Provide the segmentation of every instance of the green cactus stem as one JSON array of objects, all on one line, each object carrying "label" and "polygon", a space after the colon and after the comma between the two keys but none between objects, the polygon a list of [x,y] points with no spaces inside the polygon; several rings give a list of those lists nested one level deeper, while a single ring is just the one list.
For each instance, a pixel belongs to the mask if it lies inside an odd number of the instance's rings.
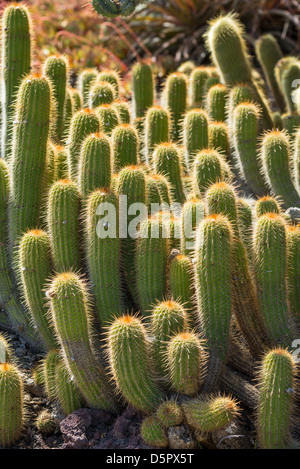
[{"label": "green cactus stem", "polygon": [[20,437],[24,427],[25,415],[24,411],[23,388],[23,381],[19,370],[13,364],[2,363],[4,364],[0,364],[0,414],[0,446],[4,447],[8,447],[17,442]]},{"label": "green cactus stem", "polygon": [[165,142],[169,141],[170,131],[170,116],[167,110],[160,106],[153,106],[148,109],[145,118],[145,159],[147,164],[151,165],[153,152],[156,145]]},{"label": "green cactus stem", "polygon": [[89,104],[89,95],[90,89],[93,85],[98,79],[98,71],[95,69],[84,69],[80,74],[78,80],[78,89],[83,100],[83,108],[87,108]]},{"label": "green cactus stem", "polygon": [[182,73],[177,72],[169,75],[166,82],[164,92],[164,98],[166,107],[170,111],[172,127],[171,125],[171,136],[173,141],[179,141],[181,137],[182,127],[182,121],[186,112],[187,108],[187,81],[186,76]]},{"label": "green cactus stem", "polygon": [[194,274],[193,265],[191,259],[187,256],[181,254],[176,255],[170,263],[169,277],[170,289],[172,296],[175,300],[183,305],[187,313],[189,318],[194,322],[193,320],[195,316],[194,287]]},{"label": "green cactus stem", "polygon": [[89,101],[88,103],[90,108],[93,109],[104,104],[110,104],[114,101],[114,97],[115,91],[114,86],[109,83],[101,81],[97,81],[96,83],[91,86],[89,93]]},{"label": "green cactus stem", "polygon": [[113,164],[113,172],[116,173],[123,167],[138,164],[139,138],[137,132],[135,128],[129,124],[121,124],[114,128],[112,135]]},{"label": "green cactus stem", "polygon": [[156,412],[156,417],[165,428],[169,428],[173,426],[177,426],[183,423],[184,415],[181,407],[175,399],[171,399],[165,401],[161,403]]},{"label": "green cactus stem", "polygon": [[265,214],[273,212],[274,213],[279,214],[280,212],[280,206],[277,200],[273,197],[269,196],[265,196],[265,197],[260,198],[256,201],[255,206],[255,213],[257,218]]},{"label": "green cactus stem", "polygon": [[210,122],[208,128],[208,147],[212,149],[216,150],[221,154],[222,154],[227,161],[231,160],[230,152],[229,133],[227,124],[223,122]]},{"label": "green cactus stem", "polygon": [[188,170],[192,168],[195,157],[198,152],[208,147],[208,115],[204,110],[200,109],[190,109],[186,114],[183,123],[183,139],[184,145],[186,149],[185,154],[185,163]]},{"label": "green cactus stem", "polygon": [[109,136],[111,136],[114,129],[116,127],[120,124],[118,114],[114,107],[113,108],[111,104],[104,104],[98,107],[97,107],[95,111],[99,119],[101,131],[102,131]]},{"label": "green cactus stem", "polygon": [[56,390],[56,397],[63,412],[67,416],[76,410],[85,407],[85,402],[69,372],[64,362],[61,362],[57,365],[55,374]]},{"label": "green cactus stem", "polygon": [[112,104],[112,105],[117,112],[119,117],[119,120],[120,124],[130,124],[131,122],[131,110],[129,104],[126,100],[122,99],[116,99]]},{"label": "green cactus stem", "polygon": [[132,67],[133,93],[133,100],[134,118],[140,118],[145,116],[147,109],[153,106],[154,100],[154,79],[151,67],[145,63],[137,63]]},{"label": "green cactus stem", "polygon": [[118,99],[119,98],[120,90],[120,77],[117,71],[106,69],[108,70],[103,70],[99,73],[98,77],[98,81],[100,81],[108,83],[113,86],[114,90],[114,99]]},{"label": "green cactus stem", "polygon": [[155,415],[151,415],[153,416],[145,417],[141,425],[141,435],[146,444],[150,445],[151,447],[160,448],[164,448],[168,447],[169,443],[165,427]]}]

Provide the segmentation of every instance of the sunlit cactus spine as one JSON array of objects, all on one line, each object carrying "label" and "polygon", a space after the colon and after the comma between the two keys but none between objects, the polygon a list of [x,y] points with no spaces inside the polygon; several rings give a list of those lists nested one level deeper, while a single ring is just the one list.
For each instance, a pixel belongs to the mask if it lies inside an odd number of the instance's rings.
[{"label": "sunlit cactus spine", "polygon": [[140,228],[140,236],[137,240],[136,257],[136,286],[138,303],[144,315],[148,316],[155,302],[162,301],[166,294],[167,290],[167,280],[166,276],[169,251],[169,240],[167,237],[167,225],[161,217],[155,219],[151,218],[142,221]]},{"label": "sunlit cactus spine", "polygon": [[181,407],[177,401],[173,399],[169,399],[161,403],[158,408],[156,412],[156,417],[165,428],[169,428],[173,426],[177,426],[183,423],[184,417],[183,411]]},{"label": "sunlit cactus spine", "polygon": [[167,345],[166,362],[168,369],[168,376],[172,390],[185,395],[193,395],[197,394],[200,388],[203,383],[206,358],[206,354],[203,348],[203,342],[199,339],[198,335],[192,332],[181,332],[170,339]]},{"label": "sunlit cactus spine", "polygon": [[240,412],[240,409],[235,399],[225,396],[216,396],[204,395],[197,398],[184,402],[182,407],[188,423],[193,429],[203,432],[212,432],[227,427],[233,420],[237,418]]},{"label": "sunlit cactus spine", "polygon": [[112,105],[117,112],[119,117],[119,120],[120,124],[130,124],[131,122],[131,110],[129,104],[126,100],[116,99],[112,104]]},{"label": "sunlit cactus spine", "polygon": [[4,447],[8,447],[17,442],[21,435],[24,428],[25,421],[24,402],[23,380],[20,372],[14,365],[6,363],[0,363],[0,442],[0,446]]},{"label": "sunlit cactus spine", "polygon": [[152,71],[151,66],[145,63],[136,63],[133,67],[132,71],[133,87],[133,100],[134,118],[144,117],[148,108],[152,107],[154,102],[154,79]]},{"label": "sunlit cactus spine", "polygon": [[229,133],[227,124],[224,122],[210,122],[208,128],[208,147],[216,150],[223,155],[225,159],[230,160],[230,150]]},{"label": "sunlit cactus spine", "polygon": [[145,131],[145,159],[147,164],[151,164],[153,151],[156,145],[165,142],[169,141],[170,131],[170,116],[167,110],[160,106],[153,106],[149,108],[146,114],[144,127]]},{"label": "sunlit cactus spine", "polygon": [[187,109],[187,80],[184,74],[177,72],[169,75],[166,82],[164,92],[164,101],[166,106],[170,113],[172,126],[171,127],[171,137],[174,142],[180,140],[182,132],[182,122],[185,113]]},{"label": "sunlit cactus spine", "polygon": [[219,84],[210,88],[206,98],[206,107],[211,120],[213,121],[222,122],[226,120],[226,115],[227,101],[228,91],[226,85]]},{"label": "sunlit cactus spine", "polygon": [[[38,227],[40,224],[41,206],[44,188],[43,176],[46,170],[48,142],[50,126],[51,108],[51,88],[49,79],[44,76],[38,74],[28,76],[23,79],[16,98],[16,108],[15,121],[13,129],[13,141],[10,163],[11,187],[9,217],[9,233],[11,253],[16,260],[17,252],[13,250],[18,246],[21,235],[29,229]],[[33,191],[33,180],[35,186]]]},{"label": "sunlit cactus spine", "polygon": [[86,108],[75,113],[71,121],[67,145],[68,151],[68,157],[69,177],[75,181],[77,177],[78,173],[78,165],[79,163],[81,146],[85,138],[89,135],[93,133],[98,133],[100,130],[100,124],[99,119],[95,112],[90,110],[91,109]]},{"label": "sunlit cactus spine", "polygon": [[146,175],[146,185],[147,201],[147,205],[148,213],[152,213],[153,214],[162,209],[162,202],[159,190],[159,187],[157,183],[157,180],[150,175]]},{"label": "sunlit cactus spine", "polygon": [[83,105],[83,100],[81,95],[78,89],[74,88],[67,88],[68,92],[69,91],[72,102],[73,113],[75,113],[82,109]]},{"label": "sunlit cactus spine", "polygon": [[58,348],[53,348],[48,351],[41,363],[43,378],[44,383],[43,384],[45,392],[47,397],[50,401],[54,401],[56,397],[56,378],[55,380],[57,367],[62,359],[60,352]]},{"label": "sunlit cactus spine", "polygon": [[174,202],[181,204],[185,202],[186,197],[184,191],[182,180],[182,165],[180,153],[179,149],[174,143],[167,142],[157,145],[153,154],[153,164],[154,168],[157,173],[161,174],[167,178],[170,184],[172,194],[172,198]]},{"label": "sunlit cactus spine", "polygon": [[217,384],[227,360],[229,343],[229,328],[231,319],[232,305],[231,279],[232,275],[232,256],[233,246],[232,240],[233,236],[232,229],[229,222],[225,216],[212,214],[201,222],[198,228],[196,238],[195,267],[196,294],[199,313],[199,325],[207,344],[209,355],[208,373],[206,381],[207,389],[212,390]]},{"label": "sunlit cactus spine", "polygon": [[258,438],[259,447],[262,449],[287,449],[293,447],[291,431],[295,398],[295,363],[293,357],[286,350],[279,347],[272,350],[265,354],[261,362],[258,378],[259,401],[256,420],[256,427]]},{"label": "sunlit cactus spine", "polygon": [[159,448],[165,448],[169,445],[169,441],[167,435],[165,426],[162,423],[154,414],[145,418],[144,419],[141,425],[141,430],[140,428],[142,438],[146,443],[152,447]]},{"label": "sunlit cactus spine", "polygon": [[265,196],[260,198],[255,202],[255,213],[257,218],[265,214],[273,212],[274,213],[279,214],[280,212],[280,206],[276,198],[269,196]]},{"label": "sunlit cactus spine", "polygon": [[255,44],[255,50],[257,58],[262,68],[268,85],[273,94],[280,109],[283,113],[285,104],[282,93],[276,80],[275,74],[274,70],[277,63],[283,56],[282,52],[276,39],[272,34],[265,34],[259,37]]},{"label": "sunlit cactus spine", "polygon": [[17,91],[23,77],[30,72],[31,62],[31,21],[29,13],[25,5],[14,3],[4,9],[1,21],[2,30],[1,37],[1,101],[1,158],[8,160],[11,152],[13,120],[15,111],[14,106]]},{"label": "sunlit cactus spine", "polygon": [[115,90],[113,86],[109,83],[101,81],[97,81],[96,83],[91,86],[89,93],[89,101],[88,103],[90,108],[92,109],[96,108],[101,105],[105,104],[109,104],[113,103]]},{"label": "sunlit cactus spine", "polygon": [[57,55],[55,56],[48,57],[43,66],[43,72],[49,79],[51,83],[53,93],[55,116],[55,122],[53,123],[52,138],[56,143],[62,143],[64,129],[65,111],[66,97],[68,74],[68,61],[66,57]]},{"label": "sunlit cactus spine", "polygon": [[291,225],[287,227],[287,287],[288,299],[289,311],[291,315],[295,318],[297,325],[300,325],[300,284],[299,286],[300,278],[300,226]]},{"label": "sunlit cactus spine", "polygon": [[72,117],[75,112],[74,109],[74,103],[69,89],[67,89],[65,99],[64,118],[63,135],[62,144],[66,143],[70,127]]},{"label": "sunlit cactus spine", "polygon": [[121,124],[114,128],[112,135],[112,140],[113,162],[113,170],[116,174],[123,167],[131,165],[138,165],[139,142],[139,138],[137,132],[135,128],[129,124]]},{"label": "sunlit cactus spine", "polygon": [[104,368],[96,358],[92,343],[91,314],[89,308],[89,300],[86,286],[84,282],[77,274],[70,272],[65,272],[58,275],[52,280],[48,293],[50,300],[50,306],[51,314],[56,333],[62,350],[64,360],[70,373],[74,378],[75,382],[90,408],[91,407],[106,410],[116,411],[117,403]]},{"label": "sunlit cactus spine", "polygon": [[31,230],[23,235],[20,243],[19,266],[22,284],[21,286],[26,304],[31,314],[33,323],[37,331],[37,340],[40,339],[46,348],[49,349],[56,347],[56,342],[53,329],[48,316],[47,311],[45,291],[46,283],[52,275],[52,265],[50,241],[48,234],[44,231],[40,230]]},{"label": "sunlit cactus spine", "polygon": [[207,96],[211,88],[215,86],[220,84],[220,77],[216,75],[213,74],[206,80],[205,85],[205,95]]},{"label": "sunlit cactus spine", "polygon": [[255,273],[257,285],[257,290],[260,309],[265,328],[272,345],[277,346],[290,347],[293,339],[293,333],[290,326],[287,299],[286,279],[287,259],[287,240],[285,223],[280,215],[273,213],[267,213],[259,218],[255,227],[254,236]]},{"label": "sunlit cactus spine", "polygon": [[170,184],[166,178],[161,174],[153,173],[151,177],[156,181],[156,183],[159,193],[161,201],[162,204],[166,204],[171,205],[172,201],[172,196]]},{"label": "sunlit cactus spine", "polygon": [[284,132],[274,130],[265,134],[261,147],[261,157],[263,165],[264,173],[267,182],[274,195],[278,197],[286,208],[291,207],[300,206],[300,197],[292,180],[291,165],[290,147],[288,135]]},{"label": "sunlit cactus spine", "polygon": [[196,155],[199,151],[203,149],[208,148],[208,115],[204,110],[200,109],[192,109],[187,112],[184,118],[183,125],[183,139],[184,145],[186,149],[185,156],[185,163],[188,170],[191,170]]},{"label": "sunlit cactus spine", "polygon": [[54,162],[54,181],[56,181],[62,179],[67,179],[68,177],[68,152],[66,148],[66,147],[59,145],[55,147]]},{"label": "sunlit cactus spine", "polygon": [[106,69],[108,70],[103,70],[99,73],[98,77],[98,81],[108,83],[113,86],[114,90],[114,99],[118,99],[119,98],[120,88],[120,78],[118,72],[117,72],[113,70]]},{"label": "sunlit cactus spine", "polygon": [[79,229],[80,219],[79,220],[80,208],[80,202],[81,200],[79,190],[75,183],[67,179],[56,182],[51,188],[49,195],[47,211],[47,222],[51,245],[51,250],[53,259],[54,269],[57,272],[62,272],[74,269],[79,270],[81,263]]},{"label": "sunlit cactus spine", "polygon": [[164,378],[166,375],[168,368],[166,361],[166,354],[168,342],[171,340],[172,336],[176,335],[181,332],[184,332],[188,326],[186,313],[182,305],[172,300],[167,300],[159,303],[153,310],[150,319],[150,326],[151,334],[153,337],[152,351],[154,364],[155,368],[160,376]]},{"label": "sunlit cactus spine", "polygon": [[99,119],[100,123],[100,128],[102,132],[103,132],[109,136],[111,136],[114,129],[116,127],[119,125],[119,117],[117,112],[114,107],[110,104],[104,104],[97,107],[95,111]]},{"label": "sunlit cactus spine", "polygon": [[83,108],[87,108],[89,104],[89,93],[91,88],[98,78],[98,71],[95,69],[85,69],[79,74],[78,81],[78,89],[83,100]]},{"label": "sunlit cactus spine", "polygon": [[208,49],[211,53],[212,59],[214,63],[217,67],[223,81],[227,86],[232,87],[241,83],[249,85],[254,92],[255,100],[261,106],[265,129],[271,129],[273,124],[271,113],[268,104],[258,88],[252,77],[252,66],[248,55],[246,43],[243,37],[243,26],[237,18],[235,14],[230,13],[224,16],[218,17],[210,22],[210,26],[206,35]]},{"label": "sunlit cactus spine", "polygon": [[205,99],[205,81],[209,78],[210,74],[210,68],[202,66],[203,67],[196,67],[192,72],[190,76],[189,85],[189,98],[191,106],[197,108],[204,107]]},{"label": "sunlit cactus spine", "polygon": [[257,142],[259,130],[259,111],[256,105],[246,102],[238,105],[234,110],[232,121],[232,128],[233,144],[235,152],[235,156],[239,166],[242,175],[246,180],[249,186],[255,195],[262,196],[268,194],[268,188],[266,184],[265,179],[262,174],[261,161],[260,161],[257,149]]},{"label": "sunlit cactus spine", "polygon": [[94,295],[96,309],[100,323],[105,325],[122,313],[122,301],[120,277],[120,252],[118,200],[117,196],[108,189],[102,188],[92,192],[88,198],[85,216],[86,246],[86,253],[89,276],[92,284],[92,291]]},{"label": "sunlit cactus spine", "polygon": [[76,410],[85,407],[85,402],[68,370],[65,363],[62,361],[57,365],[55,373],[56,393],[56,398],[58,401],[61,409],[63,413],[67,416]]},{"label": "sunlit cactus spine", "polygon": [[80,153],[80,157],[78,171],[78,186],[83,200],[85,201],[90,193],[94,190],[100,188],[109,188],[111,184],[112,164],[112,152],[110,140],[105,134],[96,133],[90,135],[83,141]]},{"label": "sunlit cactus spine", "polygon": [[189,319],[191,319],[191,324],[193,324],[195,315],[194,314],[194,276],[193,265],[191,259],[187,256],[181,255],[183,254],[179,254],[173,258],[170,264],[169,276],[170,290],[172,296],[175,300],[183,305],[188,315]]},{"label": "sunlit cactus spine", "polygon": [[199,196],[203,197],[206,191],[210,185],[220,181],[224,180],[224,176],[221,157],[216,150],[204,149],[197,154],[194,162],[193,173],[193,182],[194,188],[196,192]]},{"label": "sunlit cactus spine", "polygon": [[163,393],[161,392],[155,379],[155,375],[152,360],[152,358],[149,353],[149,338],[145,329],[142,323],[137,317],[129,315],[124,315],[113,322],[108,331],[107,346],[111,374],[115,383],[123,398],[128,403],[135,408],[146,413],[154,411],[163,397]]},{"label": "sunlit cactus spine", "polygon": [[188,256],[193,257],[195,246],[195,241],[196,229],[199,224],[203,219],[205,215],[205,206],[204,201],[196,197],[192,197],[186,201],[182,208],[181,221],[181,245],[180,250],[183,254]]}]

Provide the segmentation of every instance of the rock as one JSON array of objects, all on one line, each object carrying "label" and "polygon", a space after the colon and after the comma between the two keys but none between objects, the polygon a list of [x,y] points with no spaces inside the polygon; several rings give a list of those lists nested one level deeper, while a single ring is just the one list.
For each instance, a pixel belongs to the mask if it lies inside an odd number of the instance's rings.
[{"label": "rock", "polygon": [[291,219],[292,221],[299,220],[300,218],[300,209],[296,207],[291,207],[286,210],[285,215]]},{"label": "rock", "polygon": [[75,411],[64,419],[60,424],[60,429],[63,435],[63,438],[65,442],[63,446],[64,449],[84,449],[88,448],[89,442],[87,437],[85,433],[87,428],[91,425],[92,419],[91,413],[90,409],[80,409]]},{"label": "rock", "polygon": [[249,431],[246,430],[244,426],[237,422],[234,422],[224,429],[215,431],[211,434],[211,438],[215,445],[217,449],[253,449],[254,445],[249,435]]},{"label": "rock", "polygon": [[193,449],[197,448],[197,444],[195,440],[193,438],[188,428],[188,427],[182,425],[180,426],[170,427],[168,430],[169,448],[172,449]]}]

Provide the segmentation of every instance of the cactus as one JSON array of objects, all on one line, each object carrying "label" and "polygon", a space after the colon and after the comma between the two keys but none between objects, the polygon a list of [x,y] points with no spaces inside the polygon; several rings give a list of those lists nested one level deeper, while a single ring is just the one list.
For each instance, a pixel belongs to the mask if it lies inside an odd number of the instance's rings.
[{"label": "cactus", "polygon": [[232,269],[233,233],[230,225],[228,221],[224,216],[212,214],[200,223],[198,228],[196,237],[195,266],[196,293],[198,305],[199,317],[199,326],[207,343],[210,356],[208,367],[207,381],[206,386],[211,389],[214,388],[220,377],[227,360],[229,341],[229,328],[231,319],[232,301],[231,285]]},{"label": "cactus", "polygon": [[98,81],[91,86],[89,93],[89,100],[88,102],[89,108],[93,109],[104,104],[111,104],[114,100],[115,88],[109,83],[102,81]]},{"label": "cactus", "polygon": [[298,62],[291,63],[287,68],[283,70],[281,80],[282,88],[288,114],[292,114],[296,109],[295,103],[292,95],[296,88],[299,84],[300,76],[300,62],[296,61]]},{"label": "cactus", "polygon": [[189,257],[179,254],[174,257],[170,264],[169,277],[170,287],[170,291],[173,298],[177,301],[182,304],[187,312],[188,316],[192,319],[194,319],[194,290],[193,267],[192,261]]},{"label": "cactus", "polygon": [[53,435],[58,426],[58,420],[55,418],[53,416],[48,410],[44,410],[39,413],[35,423],[37,429],[42,435],[47,436]]},{"label": "cactus", "polygon": [[216,85],[211,87],[208,92],[206,100],[206,105],[211,121],[222,122],[226,120],[227,95],[228,93],[227,87],[221,84]]},{"label": "cactus", "polygon": [[178,147],[173,143],[166,142],[161,144],[157,145],[153,154],[153,162],[154,168],[157,173],[161,174],[167,178],[170,184],[172,195],[173,201],[180,204],[184,203],[186,198],[185,195],[182,182],[182,166],[181,162],[180,153]]},{"label": "cactus", "polygon": [[278,111],[274,112],[273,111],[272,117],[273,115],[274,129],[278,130],[282,130],[283,128],[283,122],[281,114]]},{"label": "cactus", "polygon": [[300,290],[299,285],[300,275],[299,271],[300,265],[300,229],[299,225],[293,225],[287,227],[287,272],[287,282],[288,290],[287,288],[288,298],[289,312],[295,319],[300,326]]},{"label": "cactus", "polygon": [[219,154],[223,155],[226,160],[231,160],[230,153],[230,149],[229,136],[228,127],[226,123],[222,122],[210,122],[208,128],[208,147],[211,149],[217,150]]},{"label": "cactus", "polygon": [[192,72],[195,68],[196,66],[194,61],[190,60],[187,61],[182,63],[178,69],[178,72],[183,73],[188,77],[190,76]]},{"label": "cactus", "polygon": [[4,447],[8,447],[15,443],[20,437],[24,427],[24,415],[23,392],[23,381],[19,370],[14,365],[5,363],[0,364],[0,394],[1,398],[0,413],[0,446]]},{"label": "cactus", "polygon": [[97,13],[103,16],[113,18],[119,16],[130,16],[134,11],[140,0],[91,0],[91,4]]},{"label": "cactus", "polygon": [[268,85],[273,94],[280,109],[283,113],[285,103],[280,88],[277,83],[274,70],[277,63],[283,56],[282,52],[275,37],[271,34],[266,34],[258,38],[255,44],[255,50],[257,58],[262,68]]},{"label": "cactus", "polygon": [[204,396],[184,402],[182,407],[186,418],[189,425],[196,430],[203,432],[212,432],[226,427],[240,414],[240,409],[235,399],[225,396]]},{"label": "cactus", "polygon": [[[120,257],[119,218],[118,210],[119,212],[118,200],[115,194],[109,190],[102,188],[91,193],[87,201],[87,206],[85,219],[86,241],[86,253],[89,276],[92,284],[92,288],[95,298],[95,305],[100,322],[105,325],[122,312],[122,301],[119,269]],[[110,212],[113,207],[113,213]]]},{"label": "cactus", "polygon": [[140,228],[140,236],[137,241],[136,258],[136,278],[137,296],[138,302],[144,315],[148,315],[153,306],[156,301],[162,301],[166,293],[166,276],[169,247],[169,241],[166,237],[167,224],[160,217],[156,219],[150,218],[142,222]]},{"label": "cactus", "polygon": [[61,179],[67,179],[68,175],[68,152],[66,148],[62,146],[56,146],[55,150],[54,159],[54,181],[57,181]]},{"label": "cactus", "polygon": [[198,194],[203,197],[206,191],[210,186],[210,185],[223,180],[224,178],[224,173],[223,173],[221,157],[216,150],[204,149],[198,153],[196,157],[194,162],[193,175],[193,181],[194,187]]},{"label": "cactus", "polygon": [[185,152],[185,163],[188,170],[192,168],[195,157],[198,152],[208,147],[208,115],[204,110],[200,109],[192,109],[186,113],[183,124],[183,140],[186,151]]},{"label": "cactus", "polygon": [[78,89],[83,100],[83,108],[87,108],[89,104],[89,95],[90,89],[93,85],[98,79],[98,71],[95,69],[84,69],[80,74],[78,80]]},{"label": "cactus", "polygon": [[152,177],[152,175],[147,175],[146,178],[146,185],[147,201],[147,205],[148,213],[149,213],[153,214],[160,210],[162,202],[159,190],[159,187],[157,183],[157,179]]},{"label": "cactus", "polygon": [[19,257],[20,263],[19,267],[21,275],[22,287],[24,298],[29,311],[32,317],[33,323],[43,344],[49,349],[54,348],[56,344],[54,333],[47,314],[47,309],[45,303],[46,298],[44,290],[46,281],[48,281],[52,272],[52,265],[50,241],[48,234],[41,230],[32,230],[23,235],[20,244],[20,252]]},{"label": "cactus", "polygon": [[291,206],[300,206],[300,197],[293,183],[291,173],[290,148],[288,136],[284,132],[278,131],[272,131],[265,134],[261,147],[261,157],[264,170],[264,174],[268,184],[275,196],[282,200],[283,205],[287,208]]},{"label": "cactus", "polygon": [[114,99],[118,99],[119,98],[120,86],[120,78],[118,72],[111,70],[107,69],[109,70],[103,70],[99,73],[98,77],[98,81],[108,83],[113,86],[114,90]]},{"label": "cactus", "polygon": [[256,423],[257,429],[259,447],[262,449],[288,449],[291,445],[291,427],[293,411],[295,380],[295,364],[292,356],[285,350],[281,348],[276,348],[266,353],[262,360],[258,378],[259,400]]},{"label": "cactus", "polygon": [[[9,227],[10,249],[14,259],[17,263],[17,251],[13,252],[19,244],[20,238],[28,229],[37,228],[40,223],[40,213],[44,186],[43,177],[46,166],[47,146],[49,134],[49,126],[51,111],[51,92],[49,80],[45,77],[40,75],[30,75],[23,79],[16,98],[16,110],[10,168],[11,178],[11,187],[9,217]],[[32,191],[32,180],[35,180],[35,187]]]},{"label": "cactus", "polygon": [[185,330],[187,326],[187,318],[186,313],[182,305],[172,300],[161,301],[153,310],[150,319],[151,336],[153,336],[152,353],[156,369],[159,375],[164,378],[167,372],[167,366],[165,358],[168,344],[172,337],[173,336]]},{"label": "cactus", "polygon": [[53,260],[54,268],[56,272],[62,272],[74,269],[79,269],[81,264],[80,257],[79,221],[80,207],[80,194],[76,184],[69,180],[60,180],[53,185],[49,193],[47,220],[48,228],[51,244],[51,249]]},{"label": "cactus", "polygon": [[41,364],[43,372],[44,384],[44,388],[47,396],[50,401],[54,401],[56,398],[56,379],[55,379],[57,367],[61,361],[61,357],[60,353],[58,349],[50,349],[47,353]]},{"label": "cactus", "polygon": [[253,91],[255,99],[262,109],[264,123],[264,127],[268,129],[272,128],[273,124],[272,118],[268,103],[253,80],[252,75],[252,68],[246,48],[246,44],[243,35],[243,28],[241,24],[238,20],[235,14],[230,13],[224,16],[219,17],[211,21],[209,30],[206,34],[207,46],[211,53],[213,61],[217,67],[223,82],[230,87],[243,83],[248,84]]},{"label": "cactus", "polygon": [[109,104],[104,104],[98,107],[97,106],[96,112],[100,122],[100,127],[103,132],[109,136],[111,136],[114,128],[120,124],[119,119],[117,111]]},{"label": "cactus", "polygon": [[154,80],[151,67],[145,63],[136,63],[133,67],[132,71],[133,83],[133,102],[134,118],[140,118],[145,116],[147,109],[153,106],[154,98]]},{"label": "cactus", "polygon": [[65,108],[66,102],[66,91],[68,76],[68,62],[65,56],[50,56],[46,61],[43,67],[43,71],[44,75],[48,77],[51,83],[52,88],[53,92],[53,96],[55,105],[55,121],[54,128],[52,134],[52,140],[59,144],[62,143],[63,134],[64,130]]},{"label": "cactus", "polygon": [[256,217],[258,218],[263,215],[272,212],[278,214],[280,213],[280,207],[276,199],[270,196],[267,196],[260,198],[256,201],[255,205],[255,209]]},{"label": "cactus", "polygon": [[72,100],[72,104],[73,112],[75,113],[82,109],[83,106],[82,97],[79,91],[75,88],[68,88],[68,90],[67,90],[70,94]]},{"label": "cactus", "polygon": [[65,363],[63,361],[57,364],[55,373],[56,391],[56,397],[64,414],[67,416],[74,411],[83,407],[84,407],[84,400],[79,391],[73,379],[70,375],[67,368]]},{"label": "cactus", "polygon": [[112,152],[110,140],[106,135],[99,133],[93,134],[86,137],[82,144],[78,170],[78,185],[83,201],[85,201],[93,190],[100,188],[109,188],[111,184],[112,164]]},{"label": "cactus", "polygon": [[170,116],[167,110],[160,106],[153,106],[148,109],[145,118],[145,159],[147,164],[151,164],[152,160],[152,156],[155,146],[160,143],[169,141],[170,128]]},{"label": "cactus", "polygon": [[288,347],[292,345],[293,335],[289,323],[286,284],[287,253],[286,228],[285,224],[281,216],[275,213],[268,213],[259,217],[255,229],[254,240],[255,269],[258,297],[261,313],[268,335],[273,345]]},{"label": "cactus", "polygon": [[112,103],[113,108],[117,111],[119,118],[120,125],[121,124],[130,124],[131,122],[131,112],[130,107],[127,101],[118,99]]},{"label": "cactus", "polygon": [[198,225],[205,215],[205,207],[204,202],[199,199],[194,197],[190,199],[183,205],[181,219],[181,233],[182,231],[181,240],[181,252],[185,255],[192,257],[194,252],[195,246],[195,239],[196,229]]},{"label": "cactus", "polygon": [[164,426],[156,416],[150,416],[143,419],[141,426],[141,435],[145,443],[153,447],[160,448],[165,448],[168,446],[169,442],[167,437],[166,430]]},{"label": "cactus", "polygon": [[172,127],[171,125],[171,136],[173,141],[178,141],[181,137],[182,121],[185,113],[187,109],[187,80],[184,74],[178,72],[170,74],[167,78],[164,91],[164,98],[166,105],[166,107],[170,111]]},{"label": "cactus", "polygon": [[93,133],[98,133],[100,130],[100,124],[99,119],[95,112],[89,109],[85,109],[79,111],[75,113],[71,121],[68,140],[68,157],[69,177],[75,181],[77,177],[78,173],[78,162],[79,164],[81,146],[83,142],[87,136]]},{"label": "cactus", "polygon": [[152,362],[148,352],[149,344],[149,339],[142,323],[137,317],[129,315],[124,315],[113,322],[108,331],[108,354],[110,366],[110,370],[114,381],[123,398],[131,405],[142,412],[149,413],[155,410],[163,396],[155,380]]},{"label": "cactus", "polygon": [[267,195],[268,189],[261,171],[261,162],[257,155],[257,142],[259,126],[258,124],[259,118],[259,112],[256,105],[249,103],[241,103],[234,110],[232,126],[233,142],[236,158],[242,175],[246,180],[253,193],[259,196]]},{"label": "cactus", "polygon": [[209,77],[211,72],[209,67],[205,67],[196,67],[192,72],[190,76],[189,85],[189,99],[191,106],[195,108],[199,108],[203,107],[204,103],[205,93],[205,85],[206,81]]},{"label": "cactus", "polygon": [[203,348],[203,343],[194,332],[183,332],[174,336],[168,343],[166,356],[168,369],[168,375],[171,386],[176,392],[186,395],[193,395],[197,394],[200,388],[203,383],[206,358],[206,354]]},{"label": "cactus", "polygon": [[300,116],[296,113],[292,114],[283,114],[282,117],[282,123],[283,127],[287,132],[289,136],[290,142],[293,143],[296,134],[299,128],[300,124]]},{"label": "cactus", "polygon": [[244,198],[237,198],[237,207],[238,225],[241,239],[244,244],[247,251],[248,257],[250,264],[252,263],[252,239],[253,235],[252,231],[253,221],[252,212],[251,201]]},{"label": "cactus", "polygon": [[298,130],[295,135],[294,143],[293,162],[293,179],[297,190],[300,194],[300,130]]},{"label": "cactus", "polygon": [[1,93],[2,97],[1,102],[1,143],[2,141],[1,155],[2,159],[8,160],[11,152],[13,123],[15,98],[19,86],[23,77],[30,72],[31,62],[31,21],[29,13],[25,5],[15,3],[6,7],[3,13],[2,19],[1,56]]},{"label": "cactus", "polygon": [[134,127],[129,124],[121,124],[114,128],[112,135],[113,162],[113,170],[116,174],[123,167],[131,165],[138,165],[138,160],[139,140],[137,132]]},{"label": "cactus", "polygon": [[65,100],[64,119],[63,135],[62,144],[66,144],[67,139],[69,132],[72,117],[75,112],[74,107],[74,102],[69,89],[67,89],[66,92]]},{"label": "cactus", "polygon": [[161,403],[156,412],[156,417],[165,428],[168,428],[182,424],[184,417],[184,415],[181,407],[175,400],[171,399],[165,401]]},{"label": "cactus", "polygon": [[5,335],[7,334],[0,333],[0,364],[3,363],[8,363],[12,362],[13,358],[11,344],[10,346],[9,338]]},{"label": "cactus", "polygon": [[108,381],[104,367],[96,359],[91,340],[91,319],[88,303],[88,296],[85,283],[74,273],[68,271],[58,275],[52,280],[48,294],[50,301],[50,305],[52,318],[58,339],[62,349],[64,359],[67,365],[69,371],[74,377],[75,382],[86,401],[89,406],[106,410],[117,411],[117,404],[112,389]]}]

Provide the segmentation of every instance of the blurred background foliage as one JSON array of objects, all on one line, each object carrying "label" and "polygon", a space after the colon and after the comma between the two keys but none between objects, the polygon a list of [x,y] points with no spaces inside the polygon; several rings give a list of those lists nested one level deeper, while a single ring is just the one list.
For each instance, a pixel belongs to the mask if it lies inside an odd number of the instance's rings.
[{"label": "blurred background foliage", "polygon": [[[251,47],[259,35],[265,32],[270,32],[276,36],[285,54],[298,54],[300,43],[300,0],[154,0],[139,6],[134,15],[129,18],[118,18],[111,20],[98,16],[92,9],[89,0],[25,0],[33,15],[36,44],[36,63],[55,53],[66,53],[71,59],[71,67],[76,71],[84,67],[109,67],[118,68],[125,76],[130,64],[141,57],[154,61],[162,72],[171,70],[181,62],[191,59],[198,64],[207,62],[207,55],[202,38],[207,26],[207,21],[220,13],[235,10],[246,27],[247,37]],[[0,9],[9,2],[4,0],[0,0]]]}]

